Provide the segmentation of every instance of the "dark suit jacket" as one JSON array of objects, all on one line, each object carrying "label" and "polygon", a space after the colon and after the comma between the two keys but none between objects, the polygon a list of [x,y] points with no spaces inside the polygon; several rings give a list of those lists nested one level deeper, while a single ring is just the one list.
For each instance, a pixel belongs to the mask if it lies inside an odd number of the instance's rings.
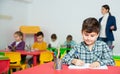
[{"label": "dark suit jacket", "polygon": [[[109,14],[106,26],[106,35],[107,41],[114,41],[114,38],[113,31],[116,31],[117,30],[116,21],[115,17],[110,15]],[[111,30],[110,27],[113,26],[116,28],[113,30]],[[103,17],[102,16],[99,20],[99,23],[101,23],[101,21]]]}]

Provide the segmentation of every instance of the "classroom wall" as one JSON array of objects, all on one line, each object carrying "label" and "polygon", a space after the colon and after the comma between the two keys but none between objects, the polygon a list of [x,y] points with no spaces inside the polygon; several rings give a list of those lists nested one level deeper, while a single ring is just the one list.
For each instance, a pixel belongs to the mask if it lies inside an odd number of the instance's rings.
[{"label": "classroom wall", "polygon": [[0,49],[5,49],[7,45],[11,43],[13,41],[14,41],[13,37],[13,33],[18,30],[19,30],[19,26],[22,25],[23,25],[27,24],[27,15],[28,11],[27,13],[28,5],[27,3],[26,3],[13,0],[0,0]]},{"label": "classroom wall", "polygon": [[40,25],[46,36],[45,35],[45,40],[49,41],[50,36],[52,33],[56,33],[57,34],[60,41],[62,44],[65,41],[66,37],[68,34],[72,34],[73,35],[73,39],[79,43],[81,40],[82,42],[81,30],[81,26],[84,19],[90,17],[96,17],[98,19],[102,16],[100,11],[103,4],[109,4],[109,5],[111,9],[111,13],[115,16],[116,16],[118,30],[114,33],[115,35],[115,39],[114,46],[115,44],[114,52],[115,54],[120,55],[120,48],[119,50],[120,44],[120,39],[119,41],[120,33],[120,24],[120,14],[119,16],[120,10],[119,11],[120,4],[119,6],[120,1],[118,0],[115,1],[111,0],[33,0],[31,4],[29,4],[29,13],[28,24],[36,25]]},{"label": "classroom wall", "polygon": [[[119,0],[115,1],[111,0],[90,0],[30,0],[30,2],[28,3],[12,0],[1,0],[0,3],[0,14],[2,9],[2,13],[12,15],[14,18],[11,20],[6,20],[0,19],[0,23],[2,26],[2,30],[0,26],[0,31],[2,31],[2,36],[0,36],[0,48],[2,48],[6,45],[3,44],[6,44],[13,40],[12,37],[12,33],[16,30],[18,30],[18,27],[21,25],[37,25],[41,27],[41,29],[45,34],[45,39],[48,43],[50,39],[50,35],[53,33],[56,33],[61,44],[65,41],[67,35],[69,34],[73,35],[73,38],[78,44],[81,40],[82,42],[81,30],[81,26],[84,19],[90,17],[95,17],[98,19],[102,16],[100,10],[102,5],[105,4],[109,4],[109,5],[111,9],[111,13],[115,16],[116,16],[118,30],[114,33],[115,35],[115,39],[116,41],[114,43],[115,47],[114,50],[114,54],[119,55],[120,55],[120,48],[119,50],[120,42],[119,38],[120,36],[120,29],[119,31],[120,25],[120,14],[119,16],[120,10],[119,11],[120,4],[119,6],[120,1]],[[31,37],[30,35],[26,43],[32,43],[32,39],[29,38]],[[5,28],[8,31],[4,31]],[[15,27],[10,27],[13,26]],[[9,31],[9,35],[8,33]],[[2,41],[2,45],[1,43]]]}]

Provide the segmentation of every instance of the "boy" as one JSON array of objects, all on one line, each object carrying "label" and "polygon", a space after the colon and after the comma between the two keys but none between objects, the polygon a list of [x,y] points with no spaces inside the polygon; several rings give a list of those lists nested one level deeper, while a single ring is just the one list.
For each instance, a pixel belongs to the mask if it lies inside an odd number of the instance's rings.
[{"label": "boy", "polygon": [[[43,32],[39,31],[41,32],[39,32],[36,34],[37,40],[32,46],[32,50],[38,50],[36,51],[43,50],[47,50],[47,43],[42,40],[44,40],[44,36]],[[32,62],[33,63],[32,59],[34,58],[30,58],[28,61],[28,63],[31,67]],[[37,60],[39,63],[39,56],[37,56]]]},{"label": "boy", "polygon": [[65,40],[63,47],[71,48],[75,47],[73,46],[77,44],[75,43],[77,42],[73,41],[73,39],[72,35],[68,35],[66,38],[66,42]]},{"label": "boy", "polygon": [[51,46],[49,47],[55,48],[59,47],[60,44],[59,43],[57,39],[57,35],[56,34],[52,34],[51,36],[51,40],[49,45]]},{"label": "boy", "polygon": [[90,63],[90,67],[93,68],[94,68],[104,65],[114,65],[114,60],[112,59],[111,52],[109,49],[109,48],[106,43],[105,43],[101,41],[97,41],[98,36],[100,31],[100,26],[98,21],[94,18],[86,18],[88,19],[84,20],[82,27],[82,33],[83,39],[84,41],[74,47],[63,59],[63,61],[64,63],[69,65],[72,64],[80,66],[84,65],[86,63]]},{"label": "boy", "polygon": [[44,36],[43,32],[39,32],[36,34],[37,40],[32,46],[32,49],[35,50],[47,50],[47,44],[48,43],[44,42]]}]

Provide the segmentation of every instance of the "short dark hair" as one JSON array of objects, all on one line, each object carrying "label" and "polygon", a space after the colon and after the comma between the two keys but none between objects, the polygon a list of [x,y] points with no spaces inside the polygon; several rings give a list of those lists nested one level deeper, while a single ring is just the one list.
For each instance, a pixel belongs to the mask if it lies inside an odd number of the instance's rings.
[{"label": "short dark hair", "polygon": [[44,36],[44,35],[42,31],[40,31],[36,33],[37,38],[39,36],[45,37]]},{"label": "short dark hair", "polygon": [[72,40],[72,35],[68,35],[66,39],[68,39]]},{"label": "short dark hair", "polygon": [[51,37],[51,39],[57,39],[57,38],[56,34],[52,34]]},{"label": "short dark hair", "polygon": [[84,31],[88,33],[94,32],[99,33],[100,31],[100,25],[96,18],[91,17],[89,18],[88,18],[83,21],[82,28],[82,33]]}]

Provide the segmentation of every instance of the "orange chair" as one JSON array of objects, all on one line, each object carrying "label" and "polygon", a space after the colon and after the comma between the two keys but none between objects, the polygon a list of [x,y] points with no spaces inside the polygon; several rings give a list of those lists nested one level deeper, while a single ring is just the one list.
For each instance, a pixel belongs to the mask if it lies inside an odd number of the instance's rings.
[{"label": "orange chair", "polygon": [[41,64],[43,64],[47,62],[51,62],[53,59],[53,53],[49,51],[44,51],[46,52],[41,52],[40,55],[40,59],[39,57],[40,63]]},{"label": "orange chair", "polygon": [[10,59],[10,71],[12,74],[12,69],[15,68],[18,70],[18,69],[22,69],[22,70],[26,68],[26,64],[21,64],[21,54],[18,52],[6,52],[5,55],[6,56]]}]

